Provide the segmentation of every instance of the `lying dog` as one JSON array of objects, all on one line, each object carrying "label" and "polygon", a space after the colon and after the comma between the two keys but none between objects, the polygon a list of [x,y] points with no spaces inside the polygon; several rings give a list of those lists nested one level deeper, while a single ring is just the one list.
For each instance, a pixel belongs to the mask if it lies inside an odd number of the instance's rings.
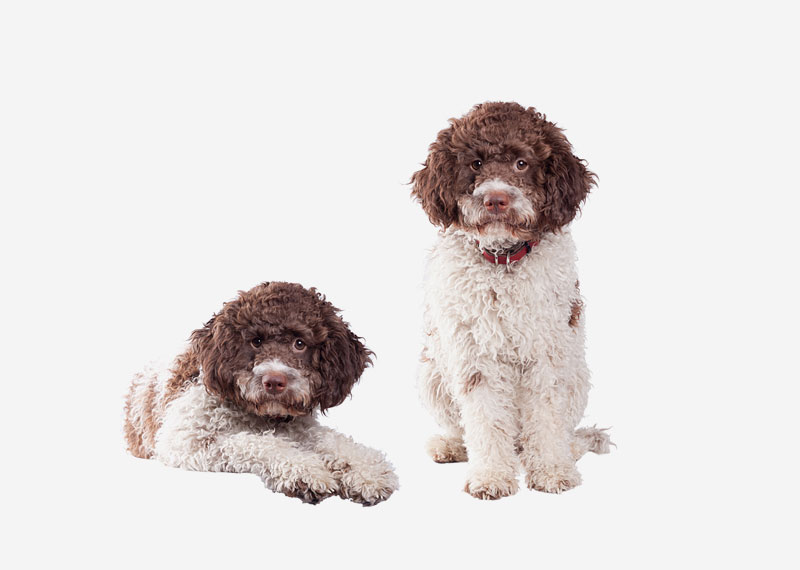
[{"label": "lying dog", "polygon": [[129,451],[139,458],[156,458],[168,465],[194,470],[258,474],[270,489],[314,504],[334,494],[370,506],[386,499],[398,488],[398,479],[383,454],[317,423],[315,414],[342,403],[370,361],[371,354],[337,314],[337,309],[313,289],[307,290],[297,284],[275,282],[258,285],[227,304],[202,328],[193,332],[189,348],[177,358],[171,370],[163,373],[149,371],[137,376],[128,393],[125,411],[125,433]]},{"label": "lying dog", "polygon": [[466,491],[478,498],[495,499],[515,493],[520,462],[529,488],[559,493],[581,483],[575,463],[585,452],[607,453],[610,441],[605,431],[587,427],[575,431],[586,406],[590,375],[585,363],[583,303],[579,292],[573,239],[567,229],[594,182],[594,176],[572,152],[571,146],[560,130],[536,110],[511,103],[483,103],[439,133],[422,168],[412,176],[413,192],[432,222],[444,229],[430,256],[426,280],[426,345],[423,351],[420,379],[423,397],[445,433],[430,440],[428,450],[436,462],[470,461]]}]

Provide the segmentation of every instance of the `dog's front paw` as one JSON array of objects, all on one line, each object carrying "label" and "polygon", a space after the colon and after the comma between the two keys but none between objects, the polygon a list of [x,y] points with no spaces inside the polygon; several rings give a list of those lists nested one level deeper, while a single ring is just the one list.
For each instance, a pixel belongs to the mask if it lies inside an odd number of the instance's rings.
[{"label": "dog's front paw", "polygon": [[479,470],[471,473],[468,477],[464,490],[474,497],[486,500],[494,500],[515,494],[518,490],[518,485],[516,477],[514,473],[510,473],[487,470]]},{"label": "dog's front paw", "polygon": [[340,466],[339,470],[340,496],[366,506],[372,506],[389,498],[393,492],[399,488],[399,480],[393,469],[392,465],[385,461],[380,462],[366,466]]},{"label": "dog's front paw", "polygon": [[273,490],[284,494],[290,497],[298,498],[304,502],[312,504],[316,504],[329,497],[339,492],[339,485],[333,474],[323,467],[311,467],[300,470],[295,470],[280,477],[265,478],[266,485]]},{"label": "dog's front paw", "polygon": [[468,460],[467,452],[463,442],[460,438],[441,436],[443,435],[435,435],[428,440],[427,447],[428,453],[436,463],[442,463],[464,462]]},{"label": "dog's front paw", "polygon": [[554,493],[560,493],[573,488],[581,484],[581,477],[574,463],[565,463],[552,465],[538,464],[528,470],[526,476],[526,481],[528,488],[543,492]]}]

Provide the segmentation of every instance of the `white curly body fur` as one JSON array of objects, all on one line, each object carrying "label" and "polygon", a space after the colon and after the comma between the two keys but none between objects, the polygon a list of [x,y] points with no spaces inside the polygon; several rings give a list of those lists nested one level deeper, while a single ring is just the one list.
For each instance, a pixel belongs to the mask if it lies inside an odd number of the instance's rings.
[{"label": "white curly body fur", "polygon": [[268,488],[313,504],[334,494],[367,505],[373,505],[388,498],[399,486],[392,466],[381,452],[356,443],[350,438],[318,423],[316,414],[293,418],[288,421],[257,416],[232,407],[207,392],[201,381],[186,385],[175,398],[163,404],[164,385],[171,374],[150,371],[140,375],[132,387],[128,419],[135,428],[149,412],[143,408],[148,407],[159,425],[152,447],[145,446],[145,456],[155,458],[167,465],[197,471],[251,473],[260,476]]},{"label": "white curly body fur", "polygon": [[586,452],[606,453],[610,442],[605,431],[592,428],[575,429],[585,410],[590,376],[585,362],[583,316],[570,326],[573,303],[579,303],[575,247],[569,231],[545,234],[528,255],[510,265],[494,265],[483,258],[476,246],[474,236],[451,227],[444,231],[430,255],[426,276],[425,328],[427,336],[419,378],[423,398],[445,433],[430,440],[428,451],[437,462],[470,461],[465,491],[479,498],[497,498],[515,493],[520,466],[531,489],[560,493],[581,483],[575,462]]}]

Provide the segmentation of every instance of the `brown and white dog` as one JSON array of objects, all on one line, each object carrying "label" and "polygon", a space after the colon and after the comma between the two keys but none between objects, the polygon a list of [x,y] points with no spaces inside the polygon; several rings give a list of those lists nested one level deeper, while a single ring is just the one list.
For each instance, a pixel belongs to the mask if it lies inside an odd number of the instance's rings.
[{"label": "brown and white dog", "polygon": [[274,282],[258,285],[227,304],[202,327],[191,334],[191,344],[168,371],[146,371],[135,378],[127,397],[125,412],[125,433],[129,451],[136,457],[157,459],[168,465],[194,470],[259,474],[269,488],[312,504],[335,494],[369,506],[387,499],[399,487],[393,468],[381,452],[366,447],[316,421],[316,412],[341,404],[368,364],[372,354],[339,316],[338,310],[313,289],[307,290],[298,284]]},{"label": "brown and white dog", "polygon": [[584,356],[584,324],[573,240],[567,228],[594,183],[594,176],[574,154],[562,131],[534,109],[511,103],[488,103],[479,105],[439,133],[422,168],[412,176],[413,192],[432,222],[443,228],[427,266],[425,323],[427,336],[419,378],[423,397],[445,433],[430,440],[428,450],[436,462],[470,461],[465,490],[477,498],[494,499],[516,493],[520,466],[529,488],[559,493],[581,483],[575,462],[586,452],[607,453],[610,447],[607,433],[595,428],[576,429],[587,403],[589,375]]}]

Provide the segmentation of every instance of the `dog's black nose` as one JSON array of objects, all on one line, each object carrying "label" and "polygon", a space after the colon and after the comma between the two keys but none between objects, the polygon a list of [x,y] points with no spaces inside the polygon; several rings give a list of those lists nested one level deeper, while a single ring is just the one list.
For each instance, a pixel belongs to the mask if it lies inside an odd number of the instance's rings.
[{"label": "dog's black nose", "polygon": [[508,207],[510,200],[509,195],[505,192],[498,190],[493,190],[486,193],[484,200],[484,206],[489,212],[497,214],[505,212]]},{"label": "dog's black nose", "polygon": [[288,381],[286,375],[279,372],[269,372],[262,380],[265,390],[270,394],[278,394],[282,392],[286,389]]}]

